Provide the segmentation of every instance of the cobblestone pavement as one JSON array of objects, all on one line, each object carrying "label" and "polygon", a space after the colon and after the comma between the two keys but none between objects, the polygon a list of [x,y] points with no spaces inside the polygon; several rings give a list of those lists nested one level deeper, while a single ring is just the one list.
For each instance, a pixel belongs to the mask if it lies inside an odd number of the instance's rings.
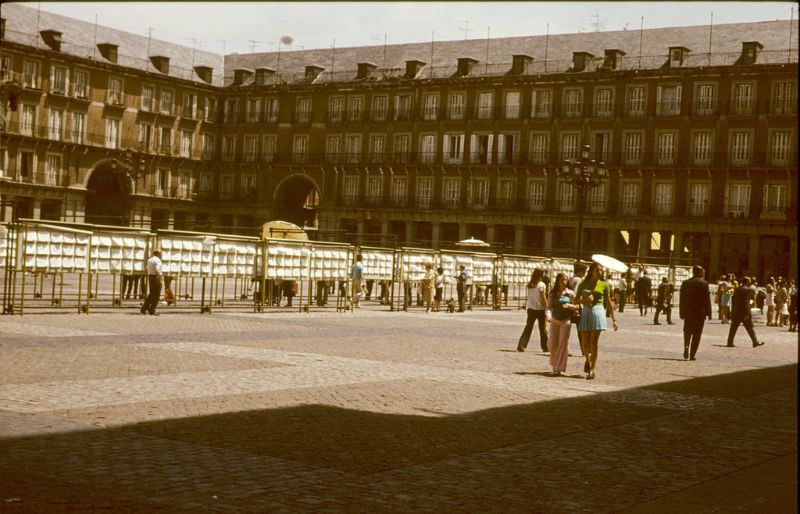
[{"label": "cobblestone pavement", "polygon": [[46,314],[0,317],[0,512],[433,512],[475,512],[788,513],[797,511],[797,334],[761,325],[755,329],[766,345],[753,350],[742,329],[735,348],[724,347],[728,325],[707,323],[697,362],[683,361],[681,324],[656,326],[631,310],[619,315],[621,331],[602,335],[596,381],[585,381],[576,335],[572,334],[568,375],[553,377],[535,333],[525,353],[515,351],[524,322],[523,310],[475,311],[459,314],[385,311],[369,306],[353,312],[271,313],[219,312],[209,315],[164,310],[159,318],[128,313]]}]

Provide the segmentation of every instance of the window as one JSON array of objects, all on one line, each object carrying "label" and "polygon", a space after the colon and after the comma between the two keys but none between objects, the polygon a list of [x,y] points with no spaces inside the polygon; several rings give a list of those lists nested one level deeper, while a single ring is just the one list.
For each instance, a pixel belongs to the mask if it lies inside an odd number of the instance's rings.
[{"label": "window", "polygon": [[499,179],[497,186],[497,205],[506,208],[515,207],[515,181],[512,179]]},{"label": "window", "polygon": [[40,85],[40,63],[35,61],[25,60],[24,59],[23,64],[22,76],[23,86],[29,88],[39,89]]},{"label": "window", "polygon": [[657,87],[657,114],[662,115],[679,115],[681,112],[681,85],[665,85]]},{"label": "window", "polygon": [[120,133],[120,125],[121,123],[119,119],[111,118],[107,118],[106,121],[105,144],[105,148],[115,149],[119,147]]},{"label": "window", "polygon": [[477,119],[490,119],[493,117],[494,95],[492,92],[484,92],[478,94]]},{"label": "window", "polygon": [[551,116],[552,106],[552,90],[533,90],[531,96],[531,118],[548,118]]},{"label": "window", "polygon": [[329,99],[328,121],[333,123],[342,121],[344,112],[344,97],[340,96],[334,96]]},{"label": "window", "polygon": [[408,179],[404,176],[393,176],[391,183],[391,204],[394,206],[405,206],[407,202],[408,192]]},{"label": "window", "polygon": [[746,165],[750,163],[752,147],[752,133],[748,131],[732,131],[730,139],[730,163],[733,165]]},{"label": "window", "polygon": [[711,162],[712,154],[713,150],[712,146],[713,140],[713,135],[711,131],[698,131],[693,134],[692,148],[693,146],[693,160],[695,164],[707,164]]},{"label": "window", "polygon": [[230,199],[233,197],[234,178],[233,175],[226,174],[221,176],[219,184],[220,186],[220,198],[225,200]]},{"label": "window", "polygon": [[494,141],[494,135],[490,134],[474,134],[471,136],[470,147],[470,159],[471,163],[489,164],[493,163]]},{"label": "window", "polygon": [[160,153],[169,155],[172,151],[172,130],[170,127],[161,126],[157,127],[158,145],[158,152]]},{"label": "window", "polygon": [[0,80],[4,81],[8,81],[12,80],[13,71],[12,60],[10,56],[0,56]]},{"label": "window", "polygon": [[306,123],[310,121],[311,105],[311,98],[304,97],[296,98],[296,105],[295,122]]},{"label": "window", "polygon": [[203,116],[204,121],[214,122],[217,118],[217,99],[213,97],[205,97]]},{"label": "window", "polygon": [[274,160],[277,149],[277,136],[271,134],[269,135],[264,135],[262,138],[262,160],[265,162],[273,162]]},{"label": "window", "polygon": [[197,187],[199,193],[203,195],[207,195],[211,192],[212,188],[213,176],[209,173],[200,173]]},{"label": "window", "polygon": [[[352,96],[348,98],[348,105],[347,116],[349,121],[361,121],[363,118],[363,105],[364,101],[363,97],[359,96]],[[310,111],[310,105],[309,108]]]},{"label": "window", "polygon": [[256,175],[252,174],[245,174],[241,176],[240,185],[240,194],[246,196],[254,195],[257,189],[257,179]]},{"label": "window", "polygon": [[411,136],[406,134],[395,135],[393,148],[394,162],[397,163],[406,163],[408,162],[411,150]]},{"label": "window", "polygon": [[466,95],[462,92],[455,93],[451,93],[448,98],[448,119],[453,120],[463,120],[464,118],[466,107]]},{"label": "window", "polygon": [[432,134],[428,134],[420,136],[420,163],[427,164],[435,163],[436,151],[436,136]]},{"label": "window", "polygon": [[256,123],[260,121],[261,107],[261,98],[247,98],[245,105],[245,116],[246,122],[251,123]]},{"label": "window", "polygon": [[519,119],[520,115],[520,92],[506,92],[504,105],[505,109],[504,118],[507,119]]},{"label": "window", "polygon": [[646,112],[646,98],[647,92],[645,86],[629,86],[626,91],[626,112],[628,116],[644,116]]},{"label": "window", "polygon": [[67,95],[69,82],[69,69],[63,66],[53,65],[52,64],[50,72],[50,93],[61,95]]},{"label": "window", "polygon": [[169,169],[163,168],[159,168],[155,170],[154,185],[154,195],[161,196],[169,192],[171,179],[171,174]]},{"label": "window", "polygon": [[433,185],[433,179],[430,177],[418,177],[416,181],[417,202],[417,206],[423,208],[429,208],[431,204]]},{"label": "window", "polygon": [[243,144],[244,160],[251,162],[255,161],[258,154],[258,135],[245,135],[243,139]]},{"label": "window", "polygon": [[558,184],[558,210],[561,212],[571,212],[575,210],[576,206],[576,191],[574,186],[570,183],[563,180],[559,179]]},{"label": "window", "polygon": [[82,144],[84,141],[84,137],[86,122],[86,114],[82,112],[72,112],[71,117],[72,117],[71,140],[74,143]]},{"label": "window", "polygon": [[45,166],[45,185],[56,186],[61,185],[62,167],[62,156],[59,154],[48,153],[46,157]]},{"label": "window", "polygon": [[272,97],[267,97],[264,101],[264,121],[268,123],[275,123],[278,121],[279,105],[279,99]]},{"label": "window", "polygon": [[187,158],[192,158],[192,150],[193,134],[191,131],[183,130],[181,132],[180,157]]},{"label": "window", "polygon": [[75,97],[80,98],[88,98],[89,94],[89,72],[84,70],[74,70],[73,77],[73,93]]},{"label": "window", "polygon": [[697,84],[695,90],[695,113],[699,115],[708,115],[716,113],[717,95],[717,84]]},{"label": "window", "polygon": [[676,163],[678,132],[661,132],[657,134],[657,153],[656,160],[659,165],[672,165]]},{"label": "window", "polygon": [[55,141],[60,141],[63,139],[64,111],[56,109],[50,109],[48,123],[48,138]]},{"label": "window", "polygon": [[488,203],[489,191],[489,180],[485,178],[473,178],[468,181],[467,188],[467,202],[469,207],[472,208],[482,209],[486,207]]},{"label": "window", "polygon": [[388,107],[388,96],[384,95],[372,96],[371,119],[373,121],[386,121],[387,117]]},{"label": "window", "polygon": [[643,144],[644,134],[642,133],[636,132],[634,133],[628,133],[624,134],[624,162],[627,164],[637,164],[641,163],[643,151]]},{"label": "window", "polygon": [[564,116],[568,118],[579,118],[582,114],[583,101],[582,96],[582,89],[565,89],[564,92],[563,108]]},{"label": "window", "polygon": [[706,216],[708,212],[710,185],[706,182],[693,182],[689,184],[688,212],[690,216],[699,217]]},{"label": "window", "polygon": [[36,168],[36,155],[33,151],[21,150],[18,157],[18,180],[25,182],[32,182],[33,180],[34,172]]},{"label": "window", "polygon": [[358,176],[350,175],[344,176],[343,187],[343,193],[345,205],[355,205],[358,200]]},{"label": "window", "polygon": [[234,122],[238,121],[238,116],[239,100],[235,98],[230,98],[225,100],[223,110],[223,117],[225,122]]},{"label": "window", "polygon": [[607,208],[607,184],[603,182],[587,191],[587,205],[589,213],[604,213]]},{"label": "window", "polygon": [[36,106],[31,104],[22,104],[20,119],[20,134],[28,136],[33,136],[35,127],[36,117]]},{"label": "window", "polygon": [[236,151],[236,136],[223,136],[222,141],[222,160],[226,161],[230,161],[234,160],[235,155]]},{"label": "window", "polygon": [[383,186],[383,179],[382,175],[377,175],[373,174],[366,177],[366,199],[368,203],[373,205],[381,203],[383,199],[383,194],[382,190]]},{"label": "window", "polygon": [[672,215],[673,205],[673,184],[670,182],[655,182],[653,191],[654,195],[653,210],[655,215],[662,216],[668,216]]},{"label": "window", "polygon": [[303,163],[307,162],[308,157],[309,143],[309,135],[295,135],[293,138],[293,162],[298,163]]},{"label": "window", "polygon": [[438,119],[439,96],[438,94],[425,94],[423,97],[423,120],[430,121],[434,121]]},{"label": "window", "polygon": [[571,133],[561,133],[561,160],[577,159],[579,155],[579,145],[580,135]]},{"label": "window", "polygon": [[342,135],[329,135],[326,140],[326,162],[332,164],[342,162],[342,157],[343,153],[342,148]]},{"label": "window", "polygon": [[411,94],[400,94],[395,96],[394,117],[395,120],[411,120]]},{"label": "window", "polygon": [[141,104],[141,110],[149,112],[153,111],[155,94],[155,87],[147,85],[142,85]]},{"label": "window", "polygon": [[375,163],[380,163],[384,162],[386,142],[386,135],[371,135],[369,141],[369,150],[370,162]]},{"label": "window", "polygon": [[785,214],[788,207],[788,188],[786,184],[763,184],[763,212],[771,214]]},{"label": "window", "polygon": [[173,105],[174,99],[174,93],[170,90],[162,90],[161,93],[160,112],[164,114],[172,114]]},{"label": "window", "polygon": [[797,101],[796,94],[796,81],[781,80],[773,82],[772,93],[772,113],[777,114],[792,114],[796,112],[796,105]]},{"label": "window", "polygon": [[178,175],[178,183],[176,193],[177,198],[187,198],[189,197],[191,181],[191,176],[189,172],[183,172]]},{"label": "window", "polygon": [[592,149],[593,154],[593,158],[600,162],[605,163],[609,162],[611,155],[611,140],[612,136],[611,132],[594,132],[592,135],[592,140],[594,141],[594,145]]},{"label": "window", "polygon": [[107,103],[114,105],[121,105],[124,103],[123,88],[123,82],[120,78],[110,77],[108,81],[108,94]]},{"label": "window", "polygon": [[786,130],[779,130],[770,133],[769,154],[770,160],[770,164],[774,166],[783,166],[788,165],[791,159],[792,140],[790,131]]},{"label": "window", "polygon": [[613,88],[608,88],[604,87],[595,89],[594,108],[594,115],[597,117],[611,117],[613,113],[613,95],[614,91]]},{"label": "window", "polygon": [[504,133],[497,136],[497,163],[502,164],[516,163],[518,160],[519,135],[514,133]]},{"label": "window", "polygon": [[203,148],[203,160],[214,160],[216,156],[216,144],[215,135],[206,133],[202,134]]},{"label": "window", "polygon": [[527,184],[527,191],[526,195],[528,207],[528,210],[538,212],[544,210],[545,192],[545,181],[542,179],[530,179]]},{"label": "window", "polygon": [[727,206],[725,210],[727,216],[732,217],[744,217],[748,215],[750,206],[750,183],[728,183],[726,200]]},{"label": "window", "polygon": [[530,164],[546,164],[549,159],[549,155],[550,137],[549,133],[531,133],[530,156]]},{"label": "window", "polygon": [[753,114],[754,100],[754,83],[734,83],[733,90],[732,106],[731,110],[734,114],[743,115]]},{"label": "window", "polygon": [[455,177],[447,177],[443,179],[442,190],[442,202],[444,207],[449,208],[455,208],[459,206],[460,194],[460,179]]},{"label": "window", "polygon": [[184,93],[182,96],[182,109],[181,113],[182,117],[192,119],[197,119],[197,114],[198,98],[196,94]]},{"label": "window", "polygon": [[640,184],[637,182],[624,182],[621,186],[621,206],[622,214],[630,215],[634,215],[638,214],[640,202]]},{"label": "window", "polygon": [[443,159],[445,163],[454,164],[463,163],[465,136],[464,134],[447,134],[443,136]]},{"label": "window", "polygon": [[346,163],[357,163],[361,162],[362,144],[362,136],[359,134],[349,134],[345,136],[345,145]]}]

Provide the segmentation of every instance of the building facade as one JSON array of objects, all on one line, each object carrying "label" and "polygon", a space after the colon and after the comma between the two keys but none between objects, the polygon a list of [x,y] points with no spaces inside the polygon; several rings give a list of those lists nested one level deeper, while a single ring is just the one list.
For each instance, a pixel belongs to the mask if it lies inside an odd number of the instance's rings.
[{"label": "building facade", "polygon": [[579,215],[578,195],[561,172],[565,160],[577,158],[585,145],[607,171],[607,179],[589,192],[583,215],[583,256],[605,252],[630,262],[703,263],[713,275],[724,272],[797,276],[797,38],[786,21],[714,26],[715,45],[709,46],[709,27],[696,27],[355,48],[225,55],[208,54],[107,29],[100,43],[77,41],[89,24],[9,3],[3,14],[2,69],[6,108],[2,138],[2,215],[106,224],[256,234],[263,221],[282,219],[315,228],[315,238],[375,245],[441,247],[471,236],[491,242],[498,252],[574,257]]}]

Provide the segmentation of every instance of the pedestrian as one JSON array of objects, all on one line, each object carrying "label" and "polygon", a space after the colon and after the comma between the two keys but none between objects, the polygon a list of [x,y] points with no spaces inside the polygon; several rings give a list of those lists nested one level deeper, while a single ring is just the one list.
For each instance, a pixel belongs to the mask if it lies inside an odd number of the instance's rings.
[{"label": "pedestrian", "polygon": [[705,319],[711,320],[712,316],[709,286],[704,279],[705,271],[703,267],[696,265],[692,268],[693,276],[681,284],[679,296],[679,317],[684,320],[683,330],[684,344],[684,350],[683,354],[684,360],[694,360],[699,346],[704,326]]},{"label": "pedestrian", "polygon": [[464,312],[465,308],[465,299],[469,277],[464,265],[459,265],[459,272],[456,277],[457,287],[457,293],[459,309],[458,308],[459,312]]},{"label": "pedestrian", "polygon": [[548,340],[548,349],[550,353],[550,362],[553,372],[557,376],[562,376],[566,372],[568,356],[568,345],[571,326],[570,320],[572,311],[579,309],[579,306],[574,303],[575,293],[568,288],[568,277],[563,273],[557,273],[554,286],[550,292],[549,303],[551,310],[550,327]]},{"label": "pedestrian", "polygon": [[727,343],[726,347],[734,347],[734,340],[736,332],[740,324],[744,326],[750,338],[754,348],[761,346],[765,343],[757,341],[752,321],[751,310],[751,303],[754,297],[755,292],[751,286],[751,281],[749,277],[743,277],[740,285],[733,292],[731,303],[731,313],[730,317],[731,325],[729,331]]},{"label": "pedestrian", "polygon": [[540,346],[542,352],[547,352],[547,336],[545,326],[545,312],[548,307],[546,295],[546,287],[542,279],[543,273],[542,269],[537,268],[533,270],[531,277],[527,285],[527,315],[526,324],[518,341],[517,352],[524,352],[527,347],[533,329],[534,323],[538,322]]},{"label": "pedestrian", "polygon": [[789,332],[796,332],[798,328],[798,292],[796,287],[792,287],[792,291],[791,291],[788,310],[789,310]]},{"label": "pedestrian", "polygon": [[443,289],[445,281],[444,269],[441,266],[436,269],[435,285],[434,306],[433,310],[436,312],[440,312],[440,307],[443,297]]},{"label": "pedestrian", "polygon": [[729,275],[722,275],[722,276],[718,284],[719,306],[719,318],[721,323],[725,324],[729,323],[731,314],[731,308],[732,294],[736,286],[734,273]]},{"label": "pedestrian", "polygon": [[351,272],[351,304],[353,309],[359,308],[359,301],[363,291],[364,283],[363,285],[364,279],[363,274],[364,270],[364,266],[362,262],[362,255],[358,254],[356,257],[356,262],[352,265]]},{"label": "pedestrian", "polygon": [[146,261],[146,273],[148,277],[148,295],[141,308],[141,314],[159,315],[156,311],[160,298],[162,287],[163,279],[161,255],[161,250],[155,250],[150,258]]},{"label": "pedestrian", "polygon": [[627,298],[627,281],[625,277],[621,276],[618,281],[618,285],[617,289],[618,293],[617,296],[618,310],[620,313],[624,312],[624,308],[626,304]]},{"label": "pedestrian", "polygon": [[585,360],[584,370],[587,374],[586,379],[594,379],[598,354],[598,345],[600,333],[608,329],[606,317],[608,313],[611,317],[614,331],[618,330],[617,322],[614,314],[615,310],[608,283],[604,280],[604,270],[600,264],[593,262],[590,266],[585,278],[578,286],[577,296],[582,307],[578,328],[579,334],[583,334],[580,338]]},{"label": "pedestrian", "polygon": [[651,304],[652,286],[652,281],[650,278],[646,269],[644,269],[642,275],[636,280],[636,293],[638,305],[640,312],[640,316],[645,316],[648,312],[648,308]]},{"label": "pedestrian", "polygon": [[671,325],[674,323],[671,320],[671,304],[674,291],[674,286],[669,282],[668,277],[664,276],[662,279],[657,291],[657,295],[653,325],[660,325],[659,320],[659,314],[663,312],[666,314],[667,323]]},{"label": "pedestrian", "polygon": [[789,298],[788,289],[782,277],[779,277],[778,280],[775,293],[775,326],[784,327],[788,321],[788,308],[787,304]]},{"label": "pedestrian", "polygon": [[[587,269],[586,265],[580,262],[575,262],[573,268],[573,276],[569,279],[568,288],[574,292],[577,292],[578,287],[581,282],[582,281]],[[580,320],[581,309],[579,308],[572,311],[571,316],[571,324],[577,326]],[[582,356],[583,354],[583,343],[581,342],[582,332],[577,331],[579,342],[579,346]]]},{"label": "pedestrian", "polygon": [[426,313],[431,311],[433,301],[433,291],[435,287],[436,274],[433,269],[432,263],[428,262],[424,264],[425,270],[421,285],[422,301],[426,308]]},{"label": "pedestrian", "polygon": [[766,322],[767,326],[774,326],[775,304],[774,300],[775,290],[775,286],[774,277],[770,276],[767,282],[766,289],[765,287],[766,292],[765,305],[767,308],[767,315],[766,313],[767,320]]}]

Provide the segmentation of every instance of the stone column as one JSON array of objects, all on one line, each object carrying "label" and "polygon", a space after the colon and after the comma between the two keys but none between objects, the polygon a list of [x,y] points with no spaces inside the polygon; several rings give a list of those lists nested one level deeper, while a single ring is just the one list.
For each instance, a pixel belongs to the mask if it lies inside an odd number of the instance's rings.
[{"label": "stone column", "polygon": [[642,230],[641,232],[640,230],[638,249],[637,253],[640,260],[646,260],[649,254],[650,245],[651,241],[651,231]]},{"label": "stone column", "polygon": [[674,242],[674,250],[672,250],[672,254],[673,264],[680,265],[687,265],[683,260],[684,256],[683,252],[684,244],[684,232],[673,232]]},{"label": "stone column", "polygon": [[615,256],[617,252],[616,244],[617,238],[617,229],[607,229],[607,237],[606,252],[608,255]]},{"label": "stone column", "polygon": [[522,254],[523,250],[524,226],[520,225],[515,225],[515,233],[514,252],[518,254]]},{"label": "stone column", "polygon": [[494,244],[495,240],[495,225],[493,224],[487,224],[486,235],[486,242]]},{"label": "stone column", "polygon": [[544,231],[543,252],[545,256],[551,256],[553,251],[553,236],[554,228],[551,226],[545,226]]},{"label": "stone column", "polygon": [[415,238],[415,227],[413,221],[406,221],[405,228],[405,241],[402,245],[407,246],[413,242]]},{"label": "stone column", "polygon": [[389,230],[389,220],[381,220],[380,228],[380,232],[381,236],[380,238],[382,246],[388,247],[389,246],[393,246],[393,241],[389,241],[389,236],[388,238]]},{"label": "stone column", "polygon": [[469,236],[467,233],[468,228],[468,224],[463,222],[458,224],[458,229],[459,237],[458,235],[459,240],[464,240],[468,238]]},{"label": "stone column", "polygon": [[[168,230],[174,230],[175,228],[175,211],[173,210],[169,210],[168,212],[167,227]],[[232,221],[235,225],[235,221],[232,220]]]},{"label": "stone column", "polygon": [[437,221],[431,221],[432,230],[431,234],[432,244],[432,248],[438,249],[440,245],[440,235],[441,223]]},{"label": "stone column", "polygon": [[748,275],[752,277],[756,277],[757,280],[761,280],[759,265],[760,247],[760,238],[758,235],[754,235],[749,238],[748,259]]},{"label": "stone column", "polygon": [[707,280],[716,280],[716,278],[719,274],[720,260],[721,232],[710,233],[710,259]]},{"label": "stone column", "polygon": [[365,222],[362,217],[356,221],[356,232],[357,242],[359,245],[362,244],[365,230]]},{"label": "stone column", "polygon": [[34,198],[33,200],[32,217],[34,219],[41,219],[41,206],[42,200],[39,198]]}]

